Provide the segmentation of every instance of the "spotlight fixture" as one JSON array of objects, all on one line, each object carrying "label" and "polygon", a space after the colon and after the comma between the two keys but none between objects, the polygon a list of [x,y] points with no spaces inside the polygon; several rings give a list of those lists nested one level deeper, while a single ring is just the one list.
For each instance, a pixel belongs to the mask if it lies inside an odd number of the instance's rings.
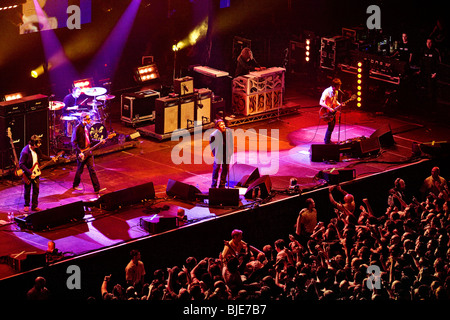
[{"label": "spotlight fixture", "polygon": [[309,62],[310,60],[310,39],[306,39],[305,44],[305,58],[306,62]]},{"label": "spotlight fixture", "polygon": [[135,71],[134,75],[135,79],[138,83],[141,83],[151,81],[159,78],[159,73],[156,64],[152,64],[148,65],[136,68]]},{"label": "spotlight fixture", "polygon": [[0,1],[0,12],[3,11],[4,11],[17,8],[26,2],[26,0],[2,0],[4,1]]},{"label": "spotlight fixture", "polygon": [[357,65],[357,107],[359,107],[359,109],[362,105],[362,80],[363,64],[362,62],[358,62]]},{"label": "spotlight fixture", "polygon": [[87,78],[85,79],[77,80],[73,82],[73,86],[76,87],[80,87],[82,92],[84,92],[84,90],[88,88],[92,88],[93,86],[93,82],[91,78]]},{"label": "spotlight fixture", "polygon": [[11,94],[5,95],[5,101],[10,101],[20,99],[23,97],[22,93],[15,93]]}]

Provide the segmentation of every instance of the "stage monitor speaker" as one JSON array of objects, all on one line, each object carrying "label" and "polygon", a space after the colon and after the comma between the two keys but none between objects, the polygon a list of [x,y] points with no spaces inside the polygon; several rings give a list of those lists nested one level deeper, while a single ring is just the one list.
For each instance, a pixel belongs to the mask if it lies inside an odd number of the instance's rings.
[{"label": "stage monitor speaker", "polygon": [[167,185],[166,189],[166,193],[168,196],[172,196],[178,198],[182,200],[191,201],[195,201],[197,196],[201,194],[201,191],[197,188],[191,185],[185,184],[185,183],[169,179]]},{"label": "stage monitor speaker", "polygon": [[428,155],[434,157],[439,157],[448,156],[450,153],[450,142],[444,141],[433,141],[431,142],[419,143],[418,147],[413,145],[413,153],[415,149],[419,149],[423,154]]},{"label": "stage monitor speaker", "polygon": [[158,134],[165,134],[170,133],[178,129],[179,102],[179,98],[164,97],[156,99],[155,104],[155,132]]},{"label": "stage monitor speaker", "polygon": [[378,138],[376,137],[372,137],[374,138],[362,139],[360,142],[360,156],[366,156],[371,155],[378,154],[380,150],[380,143]]},{"label": "stage monitor speaker", "polygon": [[251,199],[255,197],[256,190],[257,189],[259,189],[259,193],[256,196],[263,199],[269,196],[272,188],[272,184],[269,176],[267,175],[263,175],[252,183],[251,183],[246,192],[244,196],[247,199]]},{"label": "stage monitor speaker", "polygon": [[310,152],[311,160],[311,161],[316,162],[328,161],[332,160],[335,161],[339,161],[340,159],[340,152],[339,145],[337,144],[313,144],[312,143]]},{"label": "stage monitor speaker", "polygon": [[356,178],[356,170],[354,169],[341,168],[339,169],[333,168],[331,169],[327,169],[320,172],[320,177],[324,179],[330,184],[336,184],[352,180]]},{"label": "stage monitor speaker", "polygon": [[255,167],[245,164],[236,163],[231,167],[229,175],[230,179],[229,184],[230,186],[247,187],[254,181],[260,177],[259,168]]},{"label": "stage monitor speaker", "polygon": [[391,129],[390,124],[386,124],[381,127],[371,134],[370,138],[378,138],[381,147],[389,147],[394,145],[395,143]]},{"label": "stage monitor speaker", "polygon": [[141,218],[140,221],[140,226],[148,232],[154,234],[155,234],[177,228],[176,223],[177,217],[170,217],[154,216],[156,217],[148,218]]},{"label": "stage monitor speaker", "polygon": [[155,198],[155,192],[153,182],[149,182],[143,184],[120,190],[105,194],[100,197],[97,202],[102,208],[108,211],[112,211],[117,209],[120,207],[132,205],[146,200]]},{"label": "stage monitor speaker", "polygon": [[20,224],[24,224],[25,227],[36,231],[44,230],[50,228],[52,228],[72,222],[78,221],[83,219],[85,214],[83,202],[82,201],[78,201],[72,203],[36,212],[30,214],[24,218],[19,217],[15,220]]},{"label": "stage monitor speaker", "polygon": [[207,89],[199,89],[197,93],[197,98],[195,108],[195,125],[198,125],[197,126],[213,122],[213,120],[211,117],[211,97],[212,93],[211,90]]},{"label": "stage monitor speaker", "polygon": [[238,207],[239,205],[239,189],[216,188],[210,188],[209,191],[209,206],[233,206]]},{"label": "stage monitor speaker", "polygon": [[181,100],[179,107],[179,129],[187,129],[192,128],[194,127],[195,117],[195,103],[196,103],[194,94],[193,96],[188,96],[182,99]]}]

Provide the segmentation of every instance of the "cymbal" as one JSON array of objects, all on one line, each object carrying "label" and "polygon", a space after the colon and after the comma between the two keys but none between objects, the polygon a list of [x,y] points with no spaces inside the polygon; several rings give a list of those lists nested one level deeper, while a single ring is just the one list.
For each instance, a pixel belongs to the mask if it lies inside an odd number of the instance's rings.
[{"label": "cymbal", "polygon": [[65,105],[63,102],[57,101],[50,101],[49,105],[49,109],[53,111],[62,109]]},{"label": "cymbal", "polygon": [[78,110],[78,106],[74,106],[70,107],[66,107],[68,108],[66,109],[70,111],[71,110]]},{"label": "cymbal", "polygon": [[65,121],[69,121],[78,120],[78,118],[74,116],[65,116],[61,117],[61,120]]},{"label": "cymbal", "polygon": [[88,105],[93,106],[98,106],[104,104],[102,102],[94,101],[87,103]]},{"label": "cymbal", "polygon": [[79,112],[75,113],[72,113],[71,116],[77,117],[81,117],[83,113]]},{"label": "cymbal", "polygon": [[104,94],[108,91],[104,88],[100,87],[91,87],[93,88],[88,88],[84,89],[84,93],[89,96],[99,96]]},{"label": "cymbal", "polygon": [[105,94],[107,95],[103,95],[96,97],[96,99],[102,101],[111,100],[115,98],[115,96],[113,95]]}]

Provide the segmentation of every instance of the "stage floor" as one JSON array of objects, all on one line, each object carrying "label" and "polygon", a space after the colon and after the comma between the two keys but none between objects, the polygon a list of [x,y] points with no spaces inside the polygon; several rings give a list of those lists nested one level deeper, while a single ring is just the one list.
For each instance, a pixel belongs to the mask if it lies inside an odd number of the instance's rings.
[{"label": "stage floor", "polygon": [[[68,256],[74,256],[116,245],[134,239],[150,235],[141,225],[141,219],[148,219],[158,212],[160,216],[175,216],[178,208],[184,208],[189,222],[198,222],[231,213],[239,208],[211,208],[205,203],[192,204],[167,197],[166,188],[169,179],[195,186],[203,193],[208,193],[211,180],[212,165],[203,162],[196,164],[194,160],[208,153],[208,138],[203,133],[185,140],[159,141],[140,136],[133,147],[97,156],[95,162],[98,177],[105,194],[153,181],[156,196],[154,200],[113,211],[107,211],[94,207],[87,207],[84,221],[59,226],[47,231],[35,231],[22,228],[16,223],[8,221],[8,213],[13,212],[15,216],[23,216],[23,183],[19,180],[3,176],[0,182],[0,258],[14,254],[46,251],[49,239],[55,241],[57,248]],[[317,179],[318,173],[327,169],[348,167],[354,169],[358,178],[407,165],[412,153],[413,142],[447,141],[450,128],[436,119],[410,115],[406,117],[388,115],[350,107],[343,112],[340,125],[336,126],[332,139],[342,141],[364,136],[368,137],[380,127],[389,124],[396,144],[388,148],[381,148],[379,155],[361,158],[343,157],[339,162],[313,162],[310,158],[311,144],[322,144],[327,125],[318,116],[318,99],[298,91],[291,91],[286,96],[286,103],[299,106],[297,112],[283,117],[248,123],[230,128],[236,130],[241,129],[247,134],[249,141],[244,149],[236,150],[234,159],[245,159],[244,163],[258,168],[261,175],[270,175],[273,191],[279,191],[272,201],[289,195],[282,192],[287,190],[291,178],[296,177],[301,190],[323,186],[323,181]],[[75,191],[71,189],[76,167],[75,162],[66,162],[44,170],[41,178],[39,206],[43,210],[81,200],[88,203],[96,199],[87,170],[83,173],[81,186],[84,191]],[[174,151],[181,147],[191,151],[191,163],[174,163]],[[116,118],[112,125],[115,131],[125,135],[137,132],[135,128],[123,124]],[[0,279],[17,272],[7,265],[0,264]],[[244,188],[241,192],[241,205],[252,204],[243,198]],[[255,150],[251,148],[254,142],[259,147]],[[270,141],[267,146],[263,143],[268,137]]]}]

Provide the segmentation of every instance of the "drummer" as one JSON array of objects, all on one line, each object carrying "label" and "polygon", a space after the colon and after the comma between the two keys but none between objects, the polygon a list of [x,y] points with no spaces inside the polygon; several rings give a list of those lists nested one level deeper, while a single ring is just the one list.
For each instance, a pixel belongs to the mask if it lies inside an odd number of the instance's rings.
[{"label": "drummer", "polygon": [[63,112],[63,116],[68,116],[72,112],[78,112],[78,107],[81,102],[80,95],[81,97],[82,92],[81,88],[76,86],[72,88],[72,92],[65,96],[63,102],[65,106],[64,105]]},{"label": "drummer", "polygon": [[[65,117],[70,116],[73,112],[77,112],[78,110],[78,105],[81,101],[80,97],[82,93],[82,91],[80,87],[74,87],[72,88],[72,92],[65,96],[63,101],[64,105],[63,109],[62,110],[62,116]],[[68,121],[64,121],[64,133],[66,136],[70,136],[69,132],[69,125]]]}]

